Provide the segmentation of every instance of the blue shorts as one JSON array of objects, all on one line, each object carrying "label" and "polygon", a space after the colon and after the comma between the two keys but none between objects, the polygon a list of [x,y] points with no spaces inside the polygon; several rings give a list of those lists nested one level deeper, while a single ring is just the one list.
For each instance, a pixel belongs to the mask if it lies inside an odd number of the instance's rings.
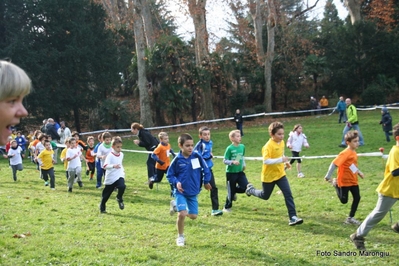
[{"label": "blue shorts", "polygon": [[175,193],[176,205],[177,211],[179,212],[185,210],[189,211],[188,212],[188,214],[193,214],[198,215],[198,201],[197,196],[185,196],[179,193]]}]

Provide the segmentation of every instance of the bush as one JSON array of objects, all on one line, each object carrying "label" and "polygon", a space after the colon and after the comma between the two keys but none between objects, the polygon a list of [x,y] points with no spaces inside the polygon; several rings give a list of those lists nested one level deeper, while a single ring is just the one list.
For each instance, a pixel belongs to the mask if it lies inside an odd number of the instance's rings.
[{"label": "bush", "polygon": [[386,95],[383,89],[379,86],[375,84],[373,84],[366,88],[361,95],[362,103],[365,105],[377,105],[385,103],[386,97]]},{"label": "bush", "polygon": [[241,91],[237,91],[230,97],[229,102],[229,108],[231,112],[231,113],[235,114],[236,109],[242,109],[243,105],[244,106],[248,99],[248,95],[245,93]]}]

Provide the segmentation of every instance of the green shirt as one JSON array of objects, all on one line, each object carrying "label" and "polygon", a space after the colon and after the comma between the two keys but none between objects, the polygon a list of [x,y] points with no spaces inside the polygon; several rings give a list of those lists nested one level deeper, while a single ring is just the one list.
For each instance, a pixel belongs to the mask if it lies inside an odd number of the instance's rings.
[{"label": "green shirt", "polygon": [[348,122],[353,123],[358,122],[357,111],[356,107],[352,104],[348,106],[346,110],[347,120]]},{"label": "green shirt", "polygon": [[227,147],[224,155],[224,159],[227,160],[233,160],[238,161],[241,163],[238,165],[233,165],[235,164],[227,165],[226,168],[226,172],[229,173],[235,173],[242,172],[243,170],[244,163],[245,147],[242,143],[237,146],[236,146],[232,144]]}]

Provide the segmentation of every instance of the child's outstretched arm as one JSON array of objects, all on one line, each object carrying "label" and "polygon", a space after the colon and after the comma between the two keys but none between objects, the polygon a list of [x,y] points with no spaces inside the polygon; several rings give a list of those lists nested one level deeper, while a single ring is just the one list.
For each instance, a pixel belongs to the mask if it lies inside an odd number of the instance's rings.
[{"label": "child's outstretched arm", "polygon": [[332,173],[334,172],[337,167],[334,163],[331,163],[327,172],[324,178],[326,182],[327,181],[330,182]]}]

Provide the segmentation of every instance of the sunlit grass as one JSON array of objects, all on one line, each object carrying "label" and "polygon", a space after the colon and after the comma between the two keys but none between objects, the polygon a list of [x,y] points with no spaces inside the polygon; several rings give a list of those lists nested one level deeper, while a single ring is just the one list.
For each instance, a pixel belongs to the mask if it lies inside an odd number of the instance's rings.
[{"label": "sunlit grass", "polygon": [[[242,194],[234,204],[232,213],[217,217],[210,216],[211,206],[208,192],[203,190],[199,196],[199,216],[197,220],[186,220],[185,232],[187,245],[183,248],[176,247],[176,217],[169,216],[169,185],[164,181],[151,191],[146,184],[146,154],[126,152],[124,163],[126,174],[125,210],[119,210],[114,193],[107,204],[108,214],[100,214],[98,207],[102,191],[95,188],[95,183],[85,178],[83,188],[74,187],[74,193],[67,193],[67,184],[61,164],[56,166],[56,190],[52,191],[44,185],[34,165],[25,160],[24,170],[18,173],[18,181],[14,182],[6,159],[0,161],[2,183],[0,187],[0,265],[7,265],[217,265],[340,265],[344,264],[361,265],[371,264],[392,265],[398,262],[398,235],[391,231],[389,214],[368,235],[366,245],[369,250],[389,252],[389,257],[359,256],[348,237],[357,227],[343,224],[351,205],[341,205],[333,189],[323,179],[332,159],[303,159],[302,169],[306,177],[302,179],[296,177],[295,167],[286,173],[290,182],[299,216],[304,219],[304,224],[289,228],[287,213],[283,197],[276,188],[269,200],[265,201]],[[286,127],[286,136],[296,123],[302,123],[311,147],[304,150],[300,155],[335,155],[343,149],[337,147],[340,142],[343,124],[337,124],[337,116],[281,118]],[[383,177],[384,161],[379,157],[359,157],[359,167],[366,175],[365,179],[359,181],[362,198],[356,217],[362,221],[374,207],[377,199],[376,188]],[[394,143],[387,143],[379,123],[380,111],[359,111],[360,125],[366,145],[359,148],[358,152],[378,152],[378,147],[384,147],[386,154]],[[249,127],[244,123],[245,135],[242,142],[246,145],[247,156],[261,156],[260,149],[268,139],[267,127],[271,119],[257,119],[258,126]],[[215,155],[222,155],[229,142],[227,133],[233,128],[233,124],[211,124]],[[224,166],[220,159],[215,159],[214,172],[219,190],[220,208],[223,208],[226,195]],[[261,186],[260,178],[261,166],[260,161],[247,161],[247,178],[257,187]],[[354,251],[358,256],[334,256],[334,250],[343,252]],[[176,139],[180,132],[170,132],[172,147],[177,151]],[[140,149],[133,145],[131,139],[124,139],[124,149]],[[399,219],[396,205],[392,210],[393,220]],[[332,252],[330,256],[321,256],[318,251]],[[395,123],[399,111],[391,111]],[[188,130],[196,139],[198,134],[196,130]],[[14,238],[13,235],[28,234],[25,238]],[[291,155],[287,148],[286,154]]]}]

